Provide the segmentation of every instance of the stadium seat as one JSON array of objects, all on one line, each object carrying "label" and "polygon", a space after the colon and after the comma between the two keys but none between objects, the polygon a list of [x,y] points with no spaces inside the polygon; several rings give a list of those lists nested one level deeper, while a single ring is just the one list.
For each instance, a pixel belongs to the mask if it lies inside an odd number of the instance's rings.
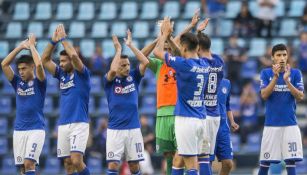
[{"label": "stadium seat", "polygon": [[181,32],[188,26],[190,22],[188,21],[180,21],[176,22],[174,27],[175,33],[174,31],[175,35],[177,35]]},{"label": "stadium seat", "polygon": [[226,6],[226,10],[225,17],[228,18],[234,18],[238,15],[236,14],[239,14],[241,7],[241,3],[242,5],[241,1],[229,1]]},{"label": "stadium seat", "polygon": [[8,123],[7,118],[0,118],[0,135],[7,135],[8,133]]},{"label": "stadium seat", "polygon": [[102,92],[102,83],[101,76],[91,76],[90,81],[91,89],[91,93],[96,94],[98,94]]},{"label": "stadium seat", "polygon": [[284,38],[273,38],[271,42],[271,46],[273,46],[277,44],[282,44],[280,43],[287,45],[288,44],[288,40]]},{"label": "stadium seat", "polygon": [[81,40],[80,43],[80,49],[83,56],[88,59],[93,56],[93,54],[95,50],[95,44],[94,40],[88,39],[83,39],[85,40]]},{"label": "stadium seat", "polygon": [[91,96],[89,99],[89,109],[88,107],[89,114],[94,114],[95,112],[95,101],[94,97]]},{"label": "stadium seat", "polygon": [[158,16],[158,10],[159,10],[158,6],[158,2],[154,1],[146,1],[142,3],[142,11],[140,15],[140,18],[143,19],[156,19]]},{"label": "stadium seat", "polygon": [[81,4],[80,2],[78,13],[77,19],[80,20],[89,20],[93,19],[95,10],[94,5],[94,3],[92,2],[82,2]]},{"label": "stadium seat", "polygon": [[2,137],[0,137],[0,155],[3,155],[7,153],[8,151],[8,142],[6,136]]},{"label": "stadium seat", "polygon": [[[125,54],[130,57],[135,57],[135,55],[127,45],[124,44],[122,45],[123,49],[123,54]],[[139,44],[138,40],[134,40],[133,43],[133,45],[137,48],[139,48]]]},{"label": "stadium seat", "polygon": [[246,45],[246,40],[243,38],[239,38],[238,37],[237,42],[240,47],[245,47]]},{"label": "stadium seat", "polygon": [[152,115],[155,114],[156,110],[156,97],[153,95],[145,95],[147,96],[143,96],[142,101],[142,105],[140,111],[141,114],[148,114]]},{"label": "stadium seat", "polygon": [[281,25],[279,33],[280,36],[294,36],[298,35],[297,25],[297,21],[293,19],[283,19],[281,23]]},{"label": "stadium seat", "polygon": [[41,55],[42,55],[44,50],[48,44],[50,42],[47,40],[39,40],[39,43],[38,41],[36,46],[37,50],[40,54]]},{"label": "stadium seat", "polygon": [[220,23],[219,32],[220,36],[226,37],[230,36],[233,30],[233,21],[231,20],[221,20]]},{"label": "stadium seat", "polygon": [[8,55],[9,51],[9,45],[7,41],[0,41],[0,59],[2,59],[6,57]]},{"label": "stadium seat", "polygon": [[288,12],[288,16],[291,17],[301,17],[303,14],[304,9],[306,2],[306,0],[292,0],[290,3],[290,8]]},{"label": "stadium seat", "polygon": [[162,12],[161,18],[166,17],[164,16],[168,16],[172,18],[172,19],[180,17],[179,16],[179,9],[180,11],[179,2],[177,1],[166,1],[166,2],[163,6],[163,14]]},{"label": "stadium seat", "polygon": [[30,7],[28,2],[17,2],[15,5],[13,17],[14,20],[25,20],[29,19],[30,15]]},{"label": "stadium seat", "polygon": [[250,134],[247,138],[247,144],[245,146],[244,150],[248,152],[258,152],[260,150],[260,146],[261,140],[260,133],[257,132],[257,133]]},{"label": "stadium seat", "polygon": [[120,17],[120,19],[128,20],[135,19],[137,16],[138,11],[137,4],[136,2],[132,1],[124,1],[122,5]]},{"label": "stadium seat", "polygon": [[[7,78],[4,78],[2,90],[2,94],[11,95],[15,94],[15,92],[9,81],[8,82]],[[13,68],[13,70],[17,70],[15,69]]]},{"label": "stadium seat", "polygon": [[102,160],[97,158],[89,157],[87,160],[87,166],[91,172],[91,173],[100,174],[102,173]]},{"label": "stadium seat", "polygon": [[147,38],[149,34],[149,24],[147,22],[143,21],[138,21],[134,23],[133,27],[133,31],[132,36],[135,38]]},{"label": "stadium seat", "polygon": [[98,113],[101,115],[109,115],[108,103],[106,97],[101,97],[99,103]]},{"label": "stadium seat", "polygon": [[34,19],[39,20],[46,20],[51,18],[52,16],[52,11],[50,2],[39,2],[37,5],[36,9],[36,13],[35,14]]},{"label": "stadium seat", "polygon": [[58,158],[49,156],[49,157],[46,158],[45,167],[45,168],[42,173],[43,174],[50,175],[59,174],[61,169],[60,166],[60,160],[59,162]]},{"label": "stadium seat", "polygon": [[280,17],[285,16],[285,2],[282,0],[278,1],[278,2],[275,8],[276,13],[277,17]]},{"label": "stadium seat", "polygon": [[218,54],[219,54],[219,55],[223,53],[224,49],[223,40],[220,38],[212,38],[211,41],[211,49],[213,53]]},{"label": "stadium seat", "polygon": [[22,27],[21,23],[17,22],[11,22],[9,23],[8,23],[6,31],[6,35],[4,35],[8,38],[20,38],[22,35]]},{"label": "stadium seat", "polygon": [[104,56],[108,58],[110,57],[114,58],[113,57],[115,53],[115,50],[112,40],[103,40],[102,45]]},{"label": "stadium seat", "polygon": [[91,36],[94,37],[106,37],[108,34],[108,27],[107,23],[103,22],[94,22],[92,29],[92,33]]},{"label": "stadium seat", "polygon": [[186,5],[185,3],[183,18],[186,19],[191,19],[193,16],[195,11],[201,7],[199,2],[197,1],[187,1]]},{"label": "stadium seat", "polygon": [[26,34],[33,33],[34,33],[37,38],[39,38],[43,37],[43,26],[41,22],[30,22],[28,26],[28,33]]},{"label": "stadium seat", "polygon": [[250,42],[249,56],[261,56],[265,53],[266,49],[266,44],[267,44],[265,39],[261,38],[253,38]]},{"label": "stadium seat", "polygon": [[54,109],[53,108],[53,101],[52,97],[48,96],[45,98],[44,111],[44,113],[47,114],[51,114],[52,113]]},{"label": "stadium seat", "polygon": [[9,175],[13,175],[17,174],[17,169],[15,165],[15,162],[13,156],[6,156],[2,158],[2,163],[1,174]]},{"label": "stadium seat", "polygon": [[72,18],[73,16],[73,7],[72,3],[68,2],[61,2],[57,5],[57,9],[56,18],[58,20],[68,20]]},{"label": "stadium seat", "polygon": [[115,22],[113,23],[112,24],[111,33],[118,36],[119,37],[124,37],[126,36],[126,32],[128,28],[126,23],[124,22]]},{"label": "stadium seat", "polygon": [[[0,110],[1,108],[0,113],[1,114],[10,114],[12,110],[12,101],[10,97],[4,97],[6,96],[0,98]],[[12,86],[11,89],[13,89]]]},{"label": "stadium seat", "polygon": [[59,91],[59,83],[57,79],[56,78],[52,78],[54,77],[50,74],[48,73],[46,73],[47,81],[47,88],[46,90],[47,94],[53,95],[58,93]]},{"label": "stadium seat", "polygon": [[257,1],[255,0],[256,1],[251,1],[248,3],[249,9],[251,13],[254,17],[257,16],[258,16],[258,9],[259,7]]},{"label": "stadium seat", "polygon": [[43,155],[47,155],[50,154],[50,140],[48,135],[46,135],[45,140],[41,154]]},{"label": "stadium seat", "polygon": [[73,22],[70,24],[70,28],[69,33],[68,33],[71,38],[80,38],[84,37],[85,33],[85,26],[83,22]]},{"label": "stadium seat", "polygon": [[99,19],[110,20],[114,19],[116,17],[117,11],[116,4],[113,2],[106,2],[102,3],[99,16]]},{"label": "stadium seat", "polygon": [[257,58],[250,58],[242,65],[241,70],[241,78],[252,78],[257,75],[257,70],[258,72],[257,68],[258,68]]}]

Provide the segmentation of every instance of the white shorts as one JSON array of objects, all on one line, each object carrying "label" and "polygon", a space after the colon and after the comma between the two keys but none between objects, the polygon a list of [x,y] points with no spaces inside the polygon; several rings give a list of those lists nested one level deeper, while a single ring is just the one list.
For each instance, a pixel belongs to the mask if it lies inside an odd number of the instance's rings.
[{"label": "white shorts", "polygon": [[69,157],[71,152],[78,152],[84,154],[86,147],[88,139],[89,133],[89,123],[79,122],[81,123],[74,123],[63,125],[59,125],[58,128],[57,153],[57,157],[61,158],[65,157]]},{"label": "white shorts", "polygon": [[32,160],[39,164],[39,157],[41,153],[44,144],[45,138],[45,131],[43,130],[38,130],[18,131],[14,130],[13,135],[13,147],[14,153],[15,165],[20,165],[24,164],[24,160],[27,159]]},{"label": "white shorts", "polygon": [[140,161],[144,160],[144,146],[143,139],[140,128],[134,128],[136,129],[117,130],[111,129],[107,129],[107,142],[106,146],[107,156],[107,160],[108,162],[113,161],[120,161],[123,155],[125,154],[127,162],[128,161]]},{"label": "white shorts", "polygon": [[215,117],[207,116],[206,119],[206,130],[205,135],[204,142],[202,150],[202,153],[213,155],[214,155],[214,152],[216,143],[216,139],[217,135],[220,125],[220,117]]},{"label": "white shorts", "polygon": [[196,118],[190,117],[186,117],[176,116],[175,119],[175,134],[177,143],[178,153],[178,154],[182,156],[195,156],[201,153],[202,146],[204,138],[205,127],[205,120],[203,119]]},{"label": "white shorts", "polygon": [[272,127],[266,126],[264,127],[262,140],[261,145],[260,161],[277,162],[281,160],[292,160],[299,161],[303,159],[303,155],[301,135],[299,128],[296,124],[295,126],[276,127]]}]

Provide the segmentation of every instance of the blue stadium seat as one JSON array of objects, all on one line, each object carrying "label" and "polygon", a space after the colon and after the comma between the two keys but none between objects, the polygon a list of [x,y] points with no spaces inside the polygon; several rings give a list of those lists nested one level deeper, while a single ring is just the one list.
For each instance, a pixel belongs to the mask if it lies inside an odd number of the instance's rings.
[{"label": "blue stadium seat", "polygon": [[6,41],[0,41],[0,59],[2,59],[6,57],[8,55],[9,51],[9,43]]},{"label": "blue stadium seat", "polygon": [[226,10],[225,17],[228,18],[235,18],[240,11],[241,5],[242,4],[241,1],[229,1],[226,6]]},{"label": "blue stadium seat", "polygon": [[8,123],[7,118],[0,118],[0,135],[7,135],[8,133]]},{"label": "blue stadium seat", "polygon": [[72,38],[80,38],[84,37],[85,33],[85,26],[83,22],[72,22],[70,25],[69,36]]},{"label": "blue stadium seat", "polygon": [[6,34],[5,36],[8,38],[20,38],[22,35],[22,27],[21,23],[17,22],[11,22],[7,25]]},{"label": "blue stadium seat", "polygon": [[257,1],[251,1],[248,3],[249,9],[250,11],[253,16],[258,16],[258,9],[259,7]]},{"label": "blue stadium seat", "polygon": [[201,7],[200,4],[200,2],[198,1],[187,1],[186,5],[185,3],[183,18],[186,19],[191,19],[193,17],[194,13],[196,10],[197,9]]},{"label": "blue stadium seat", "polygon": [[115,53],[115,50],[112,40],[103,40],[102,45],[104,56],[108,58],[110,57],[114,58],[113,57]]},{"label": "blue stadium seat", "polygon": [[101,76],[91,76],[90,81],[91,89],[91,93],[97,94],[102,93],[102,83]]},{"label": "blue stadium seat", "polygon": [[306,0],[292,0],[290,3],[290,10],[288,12],[288,16],[291,17],[301,17],[303,15],[303,11],[306,3]]},{"label": "blue stadium seat", "polygon": [[13,156],[5,156],[4,158],[3,156],[2,163],[1,174],[10,175],[17,174],[17,169],[15,165],[15,162]]},{"label": "blue stadium seat", "polygon": [[93,19],[95,10],[94,5],[94,3],[92,2],[82,2],[81,4],[80,2],[79,9],[77,19],[80,20],[89,20]]},{"label": "blue stadium seat", "polygon": [[42,174],[50,175],[59,174],[61,169],[60,166],[60,160],[59,162],[58,158],[49,156],[49,157],[46,158],[45,167],[45,168],[42,172]]},{"label": "blue stadium seat", "polygon": [[152,115],[155,114],[156,110],[156,97],[153,95],[145,95],[147,96],[143,96],[141,110],[140,108],[140,113],[143,114],[148,114]]},{"label": "blue stadium seat", "polygon": [[278,2],[275,8],[276,13],[277,17],[280,17],[285,16],[285,2],[281,0],[279,1]]},{"label": "blue stadium seat", "polygon": [[138,21],[134,23],[133,27],[133,31],[132,36],[135,38],[147,38],[149,34],[149,24],[147,22],[143,21]]},{"label": "blue stadium seat", "polygon": [[180,10],[179,6],[179,2],[177,1],[166,1],[166,2],[163,7],[163,12],[161,16],[161,18],[166,17],[164,16],[168,16],[172,18],[172,19],[180,17],[179,16],[179,10]]},{"label": "blue stadium seat", "polygon": [[[9,81],[8,82],[7,78],[2,79],[4,80],[3,83],[4,83],[2,89],[2,94],[11,95],[15,94],[15,92]],[[15,69],[13,68],[13,70],[17,70]]]},{"label": "blue stadium seat", "polygon": [[[124,44],[123,46],[122,44],[123,50],[123,54],[125,54],[130,57],[135,57],[135,55],[134,54],[128,46]],[[133,43],[136,48],[139,48],[139,44],[138,40],[134,40]]]},{"label": "blue stadium seat", "polygon": [[91,96],[89,99],[89,107],[88,111],[89,109],[89,114],[94,114],[95,112],[95,101],[94,97]]},{"label": "blue stadium seat", "polygon": [[[4,97],[6,96],[0,98],[0,110],[1,108],[0,113],[1,114],[10,114],[12,111],[12,101],[10,97]],[[12,86],[11,88],[13,89]]]},{"label": "blue stadium seat", "polygon": [[128,28],[127,29],[127,24],[124,22],[115,22],[112,24],[111,33],[117,35],[118,37],[122,37],[126,36],[126,32]]},{"label": "blue stadium seat", "polygon": [[108,103],[106,97],[101,97],[100,100],[99,104],[98,113],[101,115],[107,115],[109,114]]},{"label": "blue stadium seat", "polygon": [[56,29],[56,27],[61,23],[59,22],[51,22],[49,26],[48,37],[51,38]]},{"label": "blue stadium seat", "polygon": [[30,8],[29,3],[25,2],[17,2],[15,5],[13,17],[14,20],[25,20],[29,19],[30,15]]},{"label": "blue stadium seat", "polygon": [[287,45],[288,44],[288,40],[284,38],[273,38],[271,42],[271,46],[273,46],[277,44],[282,44],[280,43]]},{"label": "blue stadium seat", "polygon": [[260,148],[261,138],[260,133],[257,132],[257,133],[250,134],[247,139],[247,144],[245,146],[244,150],[248,151],[249,152],[259,152]]},{"label": "blue stadium seat", "polygon": [[82,54],[85,58],[89,58],[92,57],[95,50],[95,44],[94,40],[88,39],[83,39],[85,40],[81,40],[80,43],[80,49]]},{"label": "blue stadium seat", "polygon": [[43,37],[43,26],[41,22],[30,22],[28,26],[28,34],[30,33],[34,33],[37,38],[39,38]]},{"label": "blue stadium seat", "polygon": [[39,40],[39,43],[38,41],[36,46],[37,50],[40,54],[41,55],[42,55],[44,50],[48,44],[50,42],[47,40]]},{"label": "blue stadium seat", "polygon": [[240,150],[240,144],[241,140],[240,142],[240,136],[236,134],[232,134],[231,137],[232,144],[233,148],[233,152],[239,152]]},{"label": "blue stadium seat", "polygon": [[266,40],[262,38],[253,38],[250,43],[249,57],[250,56],[261,56],[265,53],[266,49],[266,44],[267,46]]},{"label": "blue stadium seat", "polygon": [[52,97],[48,96],[45,98],[44,111],[44,113],[47,114],[51,114],[52,113],[54,109],[53,108],[53,101]]},{"label": "blue stadium seat", "polygon": [[142,3],[142,11],[140,17],[142,19],[156,19],[158,16],[158,10],[159,10],[158,6],[158,2],[154,1],[146,1]]},{"label": "blue stadium seat", "polygon": [[93,173],[101,174],[103,169],[102,168],[102,160],[97,158],[89,157],[87,160],[87,166],[90,170],[92,174]]},{"label": "blue stadium seat", "polygon": [[37,5],[36,9],[36,13],[35,14],[34,19],[39,20],[45,20],[50,19],[52,15],[52,11],[50,2],[39,2]]},{"label": "blue stadium seat", "polygon": [[43,155],[47,155],[50,154],[50,140],[48,135],[46,135],[45,140],[41,154]]},{"label": "blue stadium seat", "polygon": [[211,41],[211,48],[212,52],[218,54],[222,54],[224,50],[223,40],[220,38],[212,38]]},{"label": "blue stadium seat", "polygon": [[258,67],[257,58],[250,58],[247,60],[248,61],[244,63],[241,68],[241,78],[253,78],[256,74],[257,76],[257,69]]},{"label": "blue stadium seat", "polygon": [[175,35],[177,35],[181,32],[188,26],[190,22],[188,21],[179,21],[175,23],[174,29],[175,31],[174,30]]},{"label": "blue stadium seat", "polygon": [[138,16],[137,15],[138,11],[137,4],[136,2],[132,1],[124,1],[122,5],[120,17],[120,19],[125,19],[123,20],[131,19],[129,20],[134,19]]},{"label": "blue stadium seat", "polygon": [[297,25],[297,21],[293,19],[283,19],[281,23],[281,25],[279,33],[280,36],[296,36],[298,34]]},{"label": "blue stadium seat", "polygon": [[246,45],[246,40],[243,38],[238,38],[237,41],[239,46],[241,47],[245,47]]},{"label": "blue stadium seat", "polygon": [[6,136],[4,137],[0,137],[0,155],[3,155],[7,153],[8,151],[8,142]]},{"label": "blue stadium seat", "polygon": [[102,3],[99,16],[99,19],[111,20],[115,18],[117,13],[117,11],[116,4],[113,2],[106,2]]},{"label": "blue stadium seat", "polygon": [[219,32],[220,36],[226,37],[231,35],[231,34],[233,30],[233,21],[231,20],[222,20],[220,21],[220,25],[219,29],[220,28]]},{"label": "blue stadium seat", "polygon": [[73,7],[72,3],[68,2],[60,2],[57,7],[56,19],[59,20],[68,20],[72,18],[73,16]]},{"label": "blue stadium seat", "polygon": [[46,73],[47,81],[47,86],[46,93],[52,95],[57,94],[59,91],[59,83],[57,79],[56,78],[52,78],[54,77],[50,74],[48,73]]},{"label": "blue stadium seat", "polygon": [[94,37],[106,37],[108,34],[108,27],[107,23],[103,22],[94,22],[92,29],[92,31],[91,36]]}]

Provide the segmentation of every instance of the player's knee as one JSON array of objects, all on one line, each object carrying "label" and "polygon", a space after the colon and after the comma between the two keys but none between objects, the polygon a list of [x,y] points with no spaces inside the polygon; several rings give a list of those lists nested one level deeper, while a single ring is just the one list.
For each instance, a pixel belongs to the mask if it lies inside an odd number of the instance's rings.
[{"label": "player's knee", "polygon": [[230,171],[232,169],[233,165],[233,161],[231,160],[223,160],[222,163],[222,169],[225,171]]},{"label": "player's knee", "polygon": [[65,158],[64,161],[64,166],[67,172],[69,173],[70,172],[74,172],[75,169],[74,168],[72,162],[70,158]]},{"label": "player's knee", "polygon": [[173,166],[175,167],[179,167],[177,168],[181,167],[184,167],[184,162],[182,157],[176,154],[173,159]]},{"label": "player's knee", "polygon": [[25,172],[26,171],[31,170],[35,170],[35,162],[31,160],[25,160],[24,165]]},{"label": "player's knee", "polygon": [[132,173],[138,172],[140,168],[139,163],[140,162],[129,162],[128,165],[129,163],[129,168]]},{"label": "player's knee", "polygon": [[109,162],[108,165],[108,169],[111,170],[118,170],[119,166],[118,162]]},{"label": "player's knee", "polygon": [[77,158],[72,158],[71,161],[73,166],[77,168],[78,167],[82,166],[83,161],[81,160],[83,159]]}]

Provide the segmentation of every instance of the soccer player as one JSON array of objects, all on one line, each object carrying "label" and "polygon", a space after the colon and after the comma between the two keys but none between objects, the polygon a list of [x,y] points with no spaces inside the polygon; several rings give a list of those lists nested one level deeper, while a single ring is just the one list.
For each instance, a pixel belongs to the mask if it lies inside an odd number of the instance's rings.
[{"label": "soccer player", "polygon": [[[182,57],[177,56],[175,57],[171,56],[166,52],[164,50],[164,46],[165,42],[172,32],[172,27],[169,18],[166,17],[163,22],[161,27],[162,35],[160,36],[154,51],[154,55],[158,58],[165,61],[165,63],[176,71],[177,87],[177,100],[174,113],[175,115],[175,133],[178,149],[179,156],[183,156],[184,163],[186,167],[188,175],[198,174],[197,154],[199,154],[203,140],[204,129],[205,107],[203,103],[204,97],[204,86],[207,78],[208,66],[204,60],[199,59],[197,54],[198,46],[198,39],[193,33],[186,33],[180,36],[180,52]],[[182,173],[173,168],[172,170],[172,174]]]},{"label": "soccer player", "polygon": [[[233,160],[232,162],[233,157],[232,144],[230,138],[230,130],[228,122],[229,119],[231,129],[233,132],[237,131],[239,129],[239,125],[234,121],[233,115],[229,104],[230,98],[231,84],[229,80],[227,79],[222,79],[218,88],[218,102],[221,119],[220,120],[220,124],[217,135],[216,140],[215,150],[215,154],[220,162],[222,163],[222,166],[219,174],[222,175],[229,175],[233,165]],[[215,157],[213,156],[212,156],[210,161],[214,161]]]},{"label": "soccer player", "polygon": [[112,36],[113,41],[116,52],[111,64],[110,69],[104,77],[104,89],[107,97],[109,110],[109,120],[107,132],[107,149],[108,175],[114,175],[118,174],[119,163],[123,155],[125,154],[130,170],[133,175],[141,175],[139,161],[144,160],[143,154],[144,146],[143,139],[140,128],[140,123],[138,113],[138,103],[139,85],[144,75],[147,66],[149,62],[147,58],[132,44],[132,38],[131,33],[128,29],[127,34],[127,38],[125,39],[125,43],[133,52],[140,63],[136,69],[130,71],[130,63],[127,55],[121,55],[122,48],[116,36]]},{"label": "soccer player", "polygon": [[266,101],[265,108],[265,121],[262,140],[261,142],[260,163],[260,169],[258,173],[260,175],[267,175],[269,169],[270,163],[277,163],[284,159],[288,175],[296,175],[295,164],[296,161],[301,161],[303,157],[302,143],[300,130],[297,124],[295,112],[296,108],[296,100],[299,101],[303,100],[304,94],[303,92],[304,86],[300,70],[292,68],[287,63],[289,55],[286,46],[283,44],[278,44],[272,47],[272,57],[273,63],[272,68],[262,69],[260,77],[261,81],[260,89],[261,87],[261,97]]},{"label": "soccer player", "polygon": [[[90,87],[90,72],[82,62],[72,45],[67,40],[67,36],[63,24],[57,26],[50,42],[45,49],[42,57],[44,66],[60,83],[60,117],[58,121],[58,133],[57,156],[64,159],[64,164],[67,174],[89,175],[90,173],[83,160],[83,156],[86,146],[89,134],[89,123],[88,110]],[[58,43],[62,44],[65,50],[60,52],[60,66],[57,65],[52,61],[51,56],[53,50]]]},{"label": "soccer player", "polygon": [[[46,84],[45,73],[42,65],[40,56],[35,47],[36,42],[36,38],[34,34],[30,34],[28,39],[20,43],[1,63],[2,69],[5,75],[12,85],[16,93],[16,117],[14,125],[13,142],[14,157],[16,165],[20,166],[21,174],[31,175],[35,175],[35,165],[39,163],[39,159],[43,146],[45,138],[45,125],[43,111],[44,103],[46,92]],[[22,55],[16,62],[19,74],[20,75],[16,75],[10,65],[18,53],[25,49],[30,49],[32,56],[26,55]]]}]

